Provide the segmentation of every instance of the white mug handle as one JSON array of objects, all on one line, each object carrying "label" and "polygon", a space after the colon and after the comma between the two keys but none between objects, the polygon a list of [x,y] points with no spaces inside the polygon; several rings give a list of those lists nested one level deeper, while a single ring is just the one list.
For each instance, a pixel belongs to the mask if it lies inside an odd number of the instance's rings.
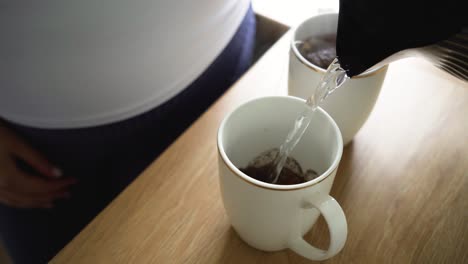
[{"label": "white mug handle", "polygon": [[288,247],[295,252],[300,255],[311,260],[324,260],[335,256],[344,246],[347,236],[347,224],[345,215],[342,209],[336,200],[332,197],[328,195],[323,195],[317,194],[312,197],[306,199],[301,207],[305,209],[316,208],[322,214],[328,226],[330,234],[330,245],[328,250],[319,249],[311,245],[303,239],[301,232],[301,225],[295,225],[294,229],[288,242]]}]

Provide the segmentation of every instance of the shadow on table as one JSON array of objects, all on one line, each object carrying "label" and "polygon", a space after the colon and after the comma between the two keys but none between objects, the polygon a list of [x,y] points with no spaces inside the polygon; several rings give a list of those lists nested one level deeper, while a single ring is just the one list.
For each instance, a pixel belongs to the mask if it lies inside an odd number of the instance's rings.
[{"label": "shadow on table", "polygon": [[263,56],[263,54],[283,36],[287,31],[289,27],[262,15],[256,13],[256,28],[255,45],[254,56],[253,61],[255,62]]},{"label": "shadow on table", "polygon": [[267,252],[255,249],[247,244],[242,240],[231,226],[227,233],[227,238],[219,260],[214,263],[232,264],[247,263],[288,263],[289,255],[293,253],[288,250],[284,250],[273,252]]}]

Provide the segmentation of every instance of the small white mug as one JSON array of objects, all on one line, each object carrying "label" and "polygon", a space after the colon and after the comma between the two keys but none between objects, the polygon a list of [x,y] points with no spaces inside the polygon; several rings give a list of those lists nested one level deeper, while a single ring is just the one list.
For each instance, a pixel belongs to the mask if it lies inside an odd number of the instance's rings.
[{"label": "small white mug", "polygon": [[[342,134],[344,145],[348,144],[353,138],[365,122],[370,114],[374,106],[380,92],[382,84],[385,78],[388,66],[385,66],[372,71],[366,72],[350,79],[344,84],[325,99],[320,106],[328,113],[329,113],[338,125]],[[290,49],[289,73],[288,78],[288,94],[294,96],[306,99],[314,93],[317,85],[326,71],[318,66],[314,65],[301,55],[296,44],[310,37],[322,35],[336,34],[337,29],[338,17],[338,13],[328,13],[314,16],[303,22],[294,29]]]},{"label": "small white mug", "polygon": [[[342,139],[337,125],[327,113],[319,108],[316,112],[309,127],[291,155],[300,163],[304,170],[313,169],[320,175],[313,180],[301,184],[287,185],[271,184],[256,180],[241,172],[239,168],[246,167],[251,160],[263,151],[281,146],[297,116],[307,107],[304,100],[294,97],[278,96],[276,97],[263,97],[246,102],[227,115],[220,125],[217,138],[220,185],[224,206],[233,228],[245,242],[255,248],[266,251],[275,251],[289,248],[298,254],[312,260],[323,260],[334,256],[343,248],[347,235],[347,225],[345,215],[337,201],[329,195],[341,157],[343,148]],[[324,216],[330,232],[330,245],[326,251],[312,246],[303,239],[304,234],[313,226],[320,214]]]}]

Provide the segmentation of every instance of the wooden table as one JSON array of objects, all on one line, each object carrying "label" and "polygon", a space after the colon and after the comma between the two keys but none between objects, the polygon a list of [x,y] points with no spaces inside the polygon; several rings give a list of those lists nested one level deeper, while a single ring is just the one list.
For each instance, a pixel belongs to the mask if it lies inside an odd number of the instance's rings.
[{"label": "wooden table", "polygon": [[[452,77],[422,60],[410,59],[393,63],[390,67],[380,96],[373,112],[352,143],[346,147],[331,194],[342,205],[348,220],[348,240],[342,252],[325,263],[468,263],[468,84]],[[258,251],[243,243],[230,226],[222,204],[218,183],[216,139],[217,129],[222,118],[239,104],[254,97],[286,93],[289,32],[269,50],[244,77],[240,80],[198,120],[165,152],[53,259],[51,263],[311,263],[289,250],[272,253]],[[307,240],[323,247],[328,247],[328,231],[322,219],[307,234]]]}]

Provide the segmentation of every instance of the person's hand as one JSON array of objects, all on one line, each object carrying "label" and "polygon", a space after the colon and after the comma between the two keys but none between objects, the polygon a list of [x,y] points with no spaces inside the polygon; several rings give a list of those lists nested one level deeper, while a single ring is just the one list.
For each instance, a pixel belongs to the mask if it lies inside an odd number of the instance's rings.
[{"label": "person's hand", "polygon": [[[13,133],[0,123],[0,202],[10,207],[23,208],[51,208],[55,200],[63,198],[68,198],[70,195],[68,191],[69,187],[77,181],[72,178],[61,178],[62,174],[60,170],[49,163],[48,160]],[[28,174],[18,168],[15,162],[15,158],[22,160],[41,175]]]}]

